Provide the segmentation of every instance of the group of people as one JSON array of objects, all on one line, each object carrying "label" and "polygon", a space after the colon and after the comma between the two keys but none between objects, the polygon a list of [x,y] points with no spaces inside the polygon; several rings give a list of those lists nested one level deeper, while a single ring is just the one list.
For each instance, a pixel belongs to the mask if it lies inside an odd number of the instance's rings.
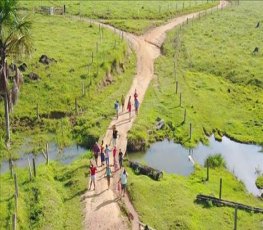
[{"label": "group of people", "polygon": [[[112,177],[112,173],[110,163],[110,153],[112,150],[113,156],[113,162],[114,172],[116,172],[123,167],[123,159],[124,155],[121,149],[117,150],[117,142],[118,132],[115,125],[113,125],[112,130],[112,140],[110,144],[104,145],[103,139],[100,146],[97,141],[93,147],[93,152],[95,160],[95,165],[91,160],[90,165],[90,173],[91,177],[89,189],[93,186],[95,191],[96,181],[96,177],[97,167],[102,167],[106,164],[105,171],[105,175],[107,179],[108,190],[110,186],[110,178]],[[128,175],[125,169],[121,172],[118,184],[122,185],[121,186],[121,194],[124,196],[126,192],[127,180]],[[136,116],[138,113],[139,105],[138,94],[136,88],[133,97],[134,95],[134,104]],[[129,121],[131,121],[132,104],[130,95],[127,104],[127,109],[129,113]],[[118,100],[113,105],[116,111],[116,116],[118,120],[120,107]],[[125,100],[124,95],[122,95],[121,100],[122,112],[124,112]],[[101,162],[100,166],[98,165],[98,161],[99,157]],[[109,146],[111,143],[113,147],[111,150]]]},{"label": "group of people", "polygon": [[[138,114],[139,104],[141,103],[139,103],[137,90],[135,88],[134,97],[134,104],[136,116]],[[132,104],[131,100],[131,96],[130,95],[128,101],[127,105],[127,109],[129,114],[129,121],[131,121]],[[120,105],[118,100],[116,100],[114,104],[114,108],[116,112],[116,116],[118,120],[119,115]],[[121,100],[122,112],[124,112],[125,104],[125,100],[124,95],[122,95]]]},{"label": "group of people", "polygon": [[[110,162],[110,153],[112,150],[113,156],[113,162],[114,172],[116,172],[123,167],[123,161],[124,155],[121,149],[117,150],[117,145],[116,147],[117,142],[118,132],[115,125],[114,125],[112,129],[113,131],[112,136],[112,140],[111,142],[113,146],[111,150],[107,144],[104,147],[104,143],[103,139],[100,146],[97,141],[93,147],[93,153],[95,160],[95,165],[91,160],[90,165],[90,173],[91,177],[89,189],[91,189],[92,185],[94,186],[94,190],[95,190],[96,182],[96,175],[97,167],[104,167],[102,166],[106,165],[105,170],[105,175],[107,179],[108,188],[109,190],[110,184],[110,179],[112,176],[112,172]],[[121,187],[121,194],[124,196],[126,192],[127,178],[127,173],[125,169],[124,168],[120,175],[120,177],[118,183],[120,183]],[[100,166],[98,165],[98,161],[99,157],[101,162]]]}]

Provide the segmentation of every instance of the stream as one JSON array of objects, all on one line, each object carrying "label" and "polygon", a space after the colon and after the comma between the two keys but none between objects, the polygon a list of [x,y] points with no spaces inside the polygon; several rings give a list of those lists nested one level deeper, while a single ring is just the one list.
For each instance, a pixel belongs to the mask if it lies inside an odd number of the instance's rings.
[{"label": "stream", "polygon": [[244,183],[249,192],[255,195],[260,195],[260,191],[256,188],[255,182],[258,175],[263,172],[263,147],[257,145],[237,143],[224,136],[221,142],[216,141],[212,135],[209,139],[209,146],[200,144],[195,148],[190,151],[179,144],[166,140],[152,144],[146,153],[141,153],[129,154],[129,159],[145,163],[154,168],[168,172],[187,176],[194,171],[194,165],[189,159],[189,153],[194,161],[204,166],[205,159],[210,155],[213,155],[220,152],[226,161],[227,169],[231,172],[240,180]]},{"label": "stream", "polygon": [[[77,157],[87,152],[87,149],[84,148],[77,145],[73,145],[68,147],[66,147],[62,150],[59,150],[58,146],[54,143],[50,143],[48,153],[49,151],[49,160],[55,160],[63,164],[68,164],[75,160]],[[32,160],[34,156],[33,154],[29,154],[25,155],[24,153],[20,159],[13,161],[14,167],[16,167],[23,168],[28,167],[28,157],[32,166]],[[39,153],[39,154],[35,156],[35,161],[37,166],[38,165],[46,162],[46,160],[43,155],[43,154]],[[0,171],[1,174],[7,172],[9,169],[9,162],[4,160],[1,164]]]}]

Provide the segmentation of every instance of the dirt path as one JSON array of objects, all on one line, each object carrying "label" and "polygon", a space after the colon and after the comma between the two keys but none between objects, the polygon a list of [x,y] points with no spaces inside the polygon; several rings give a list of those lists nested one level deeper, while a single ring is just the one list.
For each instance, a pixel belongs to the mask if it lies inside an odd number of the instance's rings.
[{"label": "dirt path", "polygon": [[[107,185],[106,178],[104,178],[105,168],[98,167],[96,191],[88,191],[83,195],[82,199],[85,203],[85,229],[95,230],[100,229],[123,229],[139,229],[138,224],[138,216],[131,203],[127,197],[123,199],[118,198],[116,190],[117,185],[117,181],[119,177],[120,170],[114,174],[113,182],[110,189],[107,191]],[[108,25],[101,24],[103,26],[113,30],[117,33],[123,33],[124,38],[128,41],[136,53],[137,57],[137,73],[134,77],[132,85],[126,96],[125,105],[127,107],[127,102],[130,95],[132,96],[132,104],[133,102],[133,95],[136,88],[139,101],[142,102],[148,86],[154,75],[154,61],[160,54],[160,48],[165,39],[166,32],[178,25],[193,17],[197,17],[199,13],[205,12],[201,10],[201,12],[185,15],[174,19],[162,26],[153,29],[141,36],[136,36],[129,33],[123,32]],[[115,124],[120,135],[117,141],[117,149],[121,148],[124,153],[126,151],[127,141],[127,134],[131,127],[135,118],[134,110],[133,112],[132,119],[133,120],[129,121],[129,114],[125,112],[120,114],[119,119],[113,118],[113,119],[103,139],[105,144],[111,143],[112,133],[111,127]],[[125,207],[134,218],[130,223],[126,217],[121,212],[121,207]],[[220,1],[219,8],[224,7],[228,4],[224,1]],[[112,165],[112,153],[110,159]],[[93,23],[99,24],[100,23],[94,21]]]}]

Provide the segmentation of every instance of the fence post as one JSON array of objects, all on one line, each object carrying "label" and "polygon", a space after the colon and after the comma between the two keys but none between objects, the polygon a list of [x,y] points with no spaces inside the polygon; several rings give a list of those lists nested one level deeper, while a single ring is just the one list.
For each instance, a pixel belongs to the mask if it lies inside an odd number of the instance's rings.
[{"label": "fence post", "polygon": [[13,162],[11,158],[9,160],[9,165],[11,177],[13,177]]},{"label": "fence post", "polygon": [[29,158],[30,157],[27,157],[29,169],[29,176],[30,182],[32,179],[32,172],[30,163]]},{"label": "fence post", "polygon": [[189,131],[190,133],[190,141],[192,137],[192,124],[190,123]]},{"label": "fence post", "polygon": [[93,63],[93,50],[91,53],[91,63]]},{"label": "fence post", "polygon": [[18,190],[17,177],[16,173],[14,173],[14,180],[15,190],[15,194],[18,198]]},{"label": "fence post", "polygon": [[18,198],[17,194],[13,195],[15,196],[15,211],[17,214],[18,208]]},{"label": "fence post", "polygon": [[205,180],[209,181],[209,160],[207,160],[207,179]]},{"label": "fence post", "polygon": [[36,169],[35,158],[32,159],[33,163],[33,172],[35,178],[36,176]]},{"label": "fence post", "polygon": [[234,219],[234,230],[237,230],[237,212],[238,208],[239,207],[235,206]]},{"label": "fence post", "polygon": [[186,108],[184,111],[184,118],[183,123],[185,123],[186,119]]},{"label": "fence post", "polygon": [[182,100],[182,93],[180,93],[180,106],[181,108]]},{"label": "fence post", "polygon": [[48,147],[48,143],[46,143],[46,164],[49,165],[49,158]]},{"label": "fence post", "polygon": [[15,212],[12,216],[12,229],[15,230],[16,230],[17,217]]},{"label": "fence post", "polygon": [[222,193],[222,178],[220,178],[220,187],[219,194],[219,198],[221,201]]}]

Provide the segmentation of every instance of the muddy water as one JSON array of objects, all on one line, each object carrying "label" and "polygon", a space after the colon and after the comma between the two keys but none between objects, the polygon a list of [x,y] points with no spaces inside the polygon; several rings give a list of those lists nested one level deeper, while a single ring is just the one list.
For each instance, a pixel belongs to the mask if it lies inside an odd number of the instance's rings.
[{"label": "muddy water", "polygon": [[[49,159],[51,160],[55,160],[64,164],[69,164],[79,156],[87,152],[87,150],[77,145],[73,145],[69,147],[64,148],[63,150],[59,150],[59,149],[56,144],[52,143],[50,144],[49,145]],[[32,162],[33,154],[27,154],[29,155],[25,155],[21,158],[13,162],[15,167],[19,167],[21,168],[28,167],[28,156],[31,163],[32,165]],[[39,155],[35,156],[36,165],[47,162],[46,161],[46,160],[42,154],[37,154]],[[9,163],[5,161],[1,163],[0,173],[8,172],[9,168]]]},{"label": "muddy water", "polygon": [[209,142],[209,146],[207,146],[200,144],[194,149],[190,151],[178,144],[166,140],[152,144],[146,153],[133,154],[129,154],[129,158],[135,160],[142,161],[151,166],[169,173],[174,173],[184,175],[188,175],[192,173],[194,169],[193,162],[189,158],[189,153],[194,161],[204,166],[205,159],[212,154],[221,153],[226,161],[228,170],[235,174],[237,178],[243,181],[248,191],[256,195],[260,194],[259,190],[256,188],[255,183],[257,177],[260,172],[263,173],[263,156],[262,147],[255,145],[243,144],[232,141],[228,137],[223,137],[222,142],[215,141],[214,137],[210,137]]}]

